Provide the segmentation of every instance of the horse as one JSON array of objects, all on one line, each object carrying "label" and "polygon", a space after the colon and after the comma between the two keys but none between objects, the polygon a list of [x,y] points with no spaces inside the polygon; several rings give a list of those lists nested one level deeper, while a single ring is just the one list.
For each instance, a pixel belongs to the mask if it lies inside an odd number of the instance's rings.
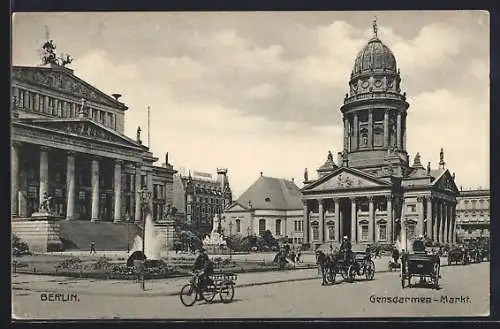
[{"label": "horse", "polygon": [[332,271],[336,265],[337,257],[335,254],[331,254],[327,255],[323,251],[319,250],[317,251],[316,252],[316,263],[318,266],[318,274],[321,275],[322,279],[322,285],[326,285],[328,283],[327,280],[327,276],[329,273],[329,271]]}]

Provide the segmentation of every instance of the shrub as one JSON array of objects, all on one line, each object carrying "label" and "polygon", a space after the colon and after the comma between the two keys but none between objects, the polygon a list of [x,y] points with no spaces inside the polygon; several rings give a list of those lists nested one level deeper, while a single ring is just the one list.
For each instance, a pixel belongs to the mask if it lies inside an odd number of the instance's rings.
[{"label": "shrub", "polygon": [[29,250],[29,246],[24,242],[17,236],[14,234],[12,234],[12,242],[11,240],[12,246],[12,254],[15,256],[31,255],[31,253]]},{"label": "shrub", "polygon": [[61,262],[56,266],[56,270],[78,270],[82,269],[82,262],[80,258],[76,257],[71,257],[66,259]]}]

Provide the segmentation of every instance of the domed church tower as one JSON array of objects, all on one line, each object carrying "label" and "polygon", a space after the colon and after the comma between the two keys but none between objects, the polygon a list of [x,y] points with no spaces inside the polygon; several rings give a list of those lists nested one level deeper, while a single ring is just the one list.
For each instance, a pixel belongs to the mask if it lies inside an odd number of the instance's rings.
[{"label": "domed church tower", "polygon": [[406,93],[401,93],[400,84],[401,80],[395,57],[391,50],[378,38],[376,21],[373,21],[373,36],[362,50],[357,54],[349,83],[349,91],[344,100],[344,104],[341,108],[344,125],[344,160],[348,166],[365,171],[376,176],[404,176],[409,167],[408,156],[406,149],[406,115],[409,105],[406,101]]}]

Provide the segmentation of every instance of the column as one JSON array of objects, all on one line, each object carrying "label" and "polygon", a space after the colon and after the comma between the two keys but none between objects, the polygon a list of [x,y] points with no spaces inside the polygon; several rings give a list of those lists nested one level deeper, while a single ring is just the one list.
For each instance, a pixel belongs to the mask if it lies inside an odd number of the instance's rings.
[{"label": "column", "polygon": [[45,104],[43,109],[42,112],[47,113],[52,113],[49,111],[51,111],[50,107],[50,103],[49,99],[50,100],[49,96],[45,96],[44,99],[44,104]]},{"label": "column", "polygon": [[451,238],[452,244],[455,244],[456,242],[456,203],[454,203],[452,209],[452,219],[451,234]]},{"label": "column", "polygon": [[432,198],[433,197],[429,196],[426,198],[427,206],[427,217],[426,230],[427,230],[426,234],[427,238],[433,239],[432,238]]},{"label": "column", "polygon": [[448,202],[446,202],[444,206],[444,213],[445,211],[444,219],[445,217],[443,232],[443,242],[447,243],[448,242],[448,230],[450,218],[449,214],[450,210],[450,207]]},{"label": "column", "polygon": [[45,147],[41,146],[40,149],[40,167],[39,178],[40,182],[39,187],[39,205],[41,204],[44,199],[44,194],[48,193],[49,176],[49,172],[48,153],[49,149]]},{"label": "column", "polygon": [[336,241],[340,242],[342,237],[343,231],[343,224],[340,218],[340,200],[337,198],[334,199],[335,215],[335,229],[337,232],[335,239]]},{"label": "column", "polygon": [[444,209],[445,206],[443,201],[442,200],[440,204],[439,215],[440,213],[439,226],[438,232],[439,238],[439,242],[444,242],[443,235],[443,231],[445,218]]},{"label": "column", "polygon": [[317,199],[318,203],[319,221],[319,239],[320,243],[323,243],[325,239],[324,238],[324,225],[325,227],[324,218],[324,200],[322,199]]},{"label": "column", "polygon": [[343,148],[346,149],[347,149],[348,139],[348,122],[346,118],[344,116],[343,125],[344,129],[343,134],[344,139],[343,142]]},{"label": "column", "polygon": [[93,222],[99,220],[99,160],[93,157],[91,167],[91,187],[92,191],[91,202],[92,202],[91,207],[91,221]]},{"label": "column", "polygon": [[418,220],[418,225],[417,223],[418,231],[417,236],[420,235],[424,235],[424,207],[423,202],[424,198],[422,197],[417,197],[417,202]]},{"label": "column", "polygon": [[371,109],[368,109],[368,146],[369,148],[373,148],[373,109],[369,108]]},{"label": "column", "polygon": [[19,153],[18,155],[19,147],[19,143],[13,141],[11,148],[11,216],[17,216],[19,208],[18,202],[19,178]]},{"label": "column", "polygon": [[121,221],[121,201],[122,179],[122,160],[115,160],[114,169],[114,222],[118,222]]},{"label": "column", "polygon": [[303,200],[303,223],[302,227],[303,235],[303,242],[304,244],[308,244],[309,242],[309,236],[308,232],[309,222],[309,218],[308,220],[309,213],[307,200]]},{"label": "column", "polygon": [[438,242],[438,224],[439,210],[438,206],[439,202],[439,200],[435,200],[432,204],[433,205],[432,220],[432,239],[434,242]]},{"label": "column", "polygon": [[401,127],[402,129],[401,122],[401,113],[398,113],[397,116],[397,133],[396,142],[397,148],[399,148],[400,149],[402,144],[401,141],[402,136],[402,132]]},{"label": "column", "polygon": [[373,243],[371,242],[375,242],[374,234],[375,232],[375,223],[374,204],[374,200],[373,196],[369,196],[368,198],[369,202],[369,216],[368,235],[368,242]]},{"label": "column", "polygon": [[356,243],[357,239],[356,230],[357,232],[357,211],[356,198],[350,198],[351,202],[351,243]]},{"label": "column", "polygon": [[394,219],[393,220],[392,203],[392,196],[393,195],[390,194],[386,195],[387,207],[387,230],[388,242],[392,243],[394,239],[393,227],[394,227],[393,223]]},{"label": "column", "polygon": [[390,147],[389,146],[389,111],[387,108],[384,113],[384,148]]},{"label": "column", "polygon": [[354,151],[358,150],[358,132],[359,128],[358,119],[358,114],[356,113],[354,113],[353,132],[352,136],[353,140],[352,151]]},{"label": "column", "polygon": [[402,124],[402,147],[405,151],[406,149],[406,112],[403,117]]},{"label": "column", "polygon": [[141,183],[141,165],[140,163],[136,163],[136,171],[135,176],[136,180],[135,185],[135,222],[138,223],[142,221],[141,216],[141,210],[142,204],[140,192],[142,188]]},{"label": "column", "polygon": [[75,165],[75,154],[71,152],[67,152],[67,164],[66,183],[67,191],[66,200],[67,204],[66,213],[66,220],[70,220],[74,219],[75,205]]}]

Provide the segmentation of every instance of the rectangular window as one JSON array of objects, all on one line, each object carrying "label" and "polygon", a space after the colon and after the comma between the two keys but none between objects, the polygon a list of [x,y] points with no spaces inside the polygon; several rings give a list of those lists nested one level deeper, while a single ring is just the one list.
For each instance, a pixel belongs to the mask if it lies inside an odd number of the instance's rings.
[{"label": "rectangular window", "polygon": [[361,241],[368,241],[368,225],[361,225]]},{"label": "rectangular window", "polygon": [[335,240],[335,227],[333,225],[329,225],[328,228],[329,240]]},{"label": "rectangular window", "polygon": [[385,241],[387,238],[387,228],[386,224],[380,224],[379,227],[379,240],[381,241]]}]

